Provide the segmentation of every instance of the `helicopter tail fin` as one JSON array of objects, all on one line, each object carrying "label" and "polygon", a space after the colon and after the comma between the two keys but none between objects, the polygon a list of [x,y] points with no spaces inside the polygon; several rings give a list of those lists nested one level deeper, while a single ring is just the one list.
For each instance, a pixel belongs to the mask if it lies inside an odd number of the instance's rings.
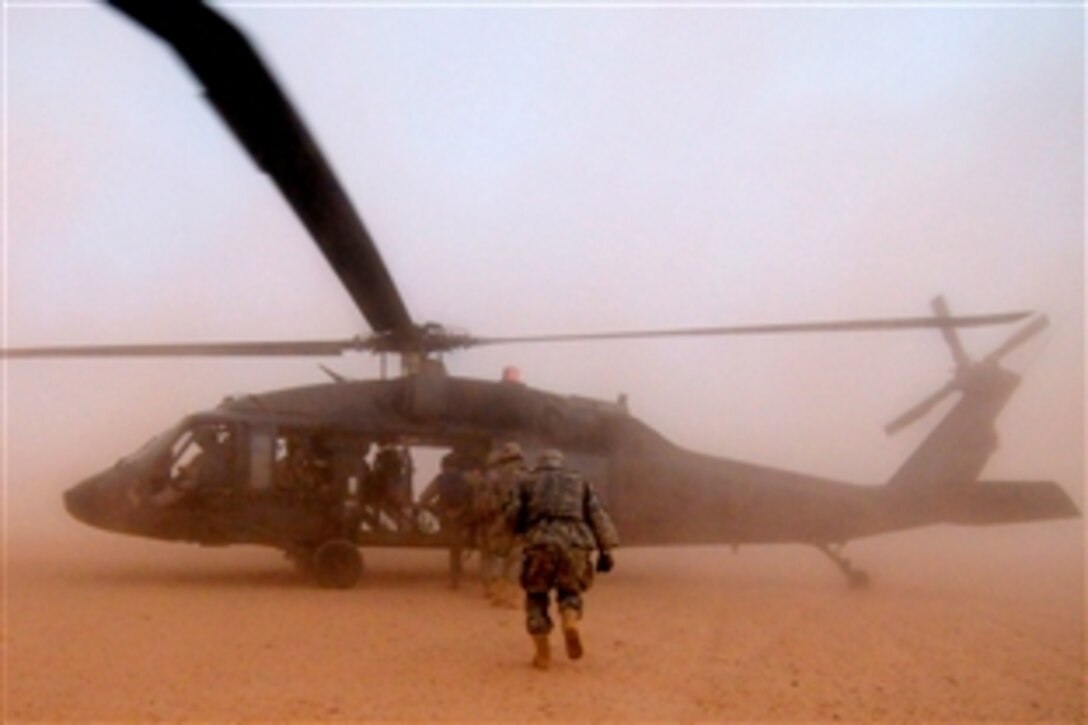
[{"label": "helicopter tail fin", "polygon": [[[984,525],[1076,517],[1081,515],[1068,493],[1053,481],[978,481],[983,468],[998,446],[998,438],[994,423],[1020,383],[1022,377],[998,366],[1002,357],[1044,329],[1047,323],[1045,316],[1038,316],[1011,336],[1006,342],[978,362],[969,361],[953,330],[943,331],[956,365],[954,379],[886,426],[886,432],[892,434],[922,417],[953,393],[961,393],[961,398],[887,482],[888,491],[900,501],[900,511],[909,511],[913,523],[943,522],[971,525]],[[934,310],[939,316],[948,312],[942,299],[934,299]]]},{"label": "helicopter tail fin", "polygon": [[995,419],[1018,385],[1021,377],[992,365],[973,372],[974,379],[965,387],[962,398],[888,481],[887,491],[899,501],[896,509],[907,516],[912,525],[931,523],[946,523],[981,526],[1076,517],[1081,513],[1066,491],[1054,481],[979,481],[978,477],[997,446]]},{"label": "helicopter tail fin", "polygon": [[970,371],[957,386],[963,397],[948,413],[892,476],[887,483],[889,487],[896,490],[929,491],[961,486],[977,481],[986,463],[998,446],[994,422],[1020,382],[1019,376],[996,366],[980,364]]},{"label": "helicopter tail fin", "polygon": [[[889,488],[919,491],[941,489],[977,481],[988,459],[997,448],[997,435],[994,422],[1020,383],[1020,376],[999,366],[1000,359],[1047,327],[1047,317],[1039,315],[1012,335],[1005,343],[977,362],[968,358],[954,330],[942,328],[942,334],[950,349],[955,365],[954,377],[945,385],[884,427],[889,436],[923,417],[949,396],[959,393],[962,397],[888,482]],[[938,297],[932,303],[935,314],[939,317],[949,315],[943,299]]]}]

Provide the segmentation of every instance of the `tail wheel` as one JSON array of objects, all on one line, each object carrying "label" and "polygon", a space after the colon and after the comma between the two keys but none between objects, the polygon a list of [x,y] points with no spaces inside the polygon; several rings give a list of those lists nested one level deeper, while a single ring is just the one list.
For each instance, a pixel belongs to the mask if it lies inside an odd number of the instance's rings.
[{"label": "tail wheel", "polygon": [[313,558],[314,570],[317,582],[321,587],[345,589],[352,588],[358,581],[362,573],[363,567],[362,557],[353,543],[343,539],[334,539],[326,542],[317,548]]}]

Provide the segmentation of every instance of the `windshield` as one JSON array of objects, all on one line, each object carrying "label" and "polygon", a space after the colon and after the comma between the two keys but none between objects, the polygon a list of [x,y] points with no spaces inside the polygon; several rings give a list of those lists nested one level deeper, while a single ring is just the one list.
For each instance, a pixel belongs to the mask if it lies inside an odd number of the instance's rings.
[{"label": "windshield", "polygon": [[169,447],[172,442],[177,438],[181,424],[178,424],[153,437],[132,453],[121,458],[119,464],[129,465],[134,464],[148,464],[158,459]]}]

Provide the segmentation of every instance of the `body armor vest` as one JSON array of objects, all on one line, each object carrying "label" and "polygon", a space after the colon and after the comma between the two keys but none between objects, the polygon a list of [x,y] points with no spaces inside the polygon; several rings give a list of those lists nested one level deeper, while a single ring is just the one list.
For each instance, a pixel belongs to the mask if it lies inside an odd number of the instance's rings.
[{"label": "body armor vest", "polygon": [[550,471],[540,475],[532,489],[529,507],[531,524],[542,520],[561,519],[584,521],[584,507],[585,489],[583,480],[579,477],[563,471]]}]

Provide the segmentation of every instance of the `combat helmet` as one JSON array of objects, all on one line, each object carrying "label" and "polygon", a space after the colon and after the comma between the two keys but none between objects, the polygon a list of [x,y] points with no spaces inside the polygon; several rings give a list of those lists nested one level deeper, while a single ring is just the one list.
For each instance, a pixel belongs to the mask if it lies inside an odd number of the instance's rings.
[{"label": "combat helmet", "polygon": [[493,451],[488,455],[487,464],[489,467],[512,461],[524,461],[524,455],[520,445],[515,441],[509,441]]},{"label": "combat helmet", "polygon": [[557,449],[547,449],[541,452],[537,460],[537,467],[544,469],[559,469],[563,467],[564,463],[564,457],[561,451]]}]

